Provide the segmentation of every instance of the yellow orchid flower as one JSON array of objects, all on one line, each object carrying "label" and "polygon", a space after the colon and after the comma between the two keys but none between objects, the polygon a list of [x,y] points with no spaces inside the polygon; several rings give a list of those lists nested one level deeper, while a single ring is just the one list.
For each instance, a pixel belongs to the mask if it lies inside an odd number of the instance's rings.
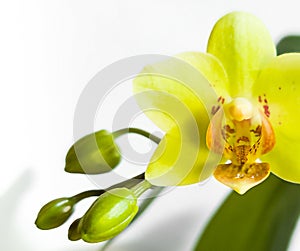
[{"label": "yellow orchid flower", "polygon": [[[204,104],[193,87],[176,80],[157,75],[142,74],[156,69],[169,68],[173,65],[168,61],[146,66],[140,75],[133,81],[133,88],[137,96],[137,102],[141,107],[152,106],[152,110],[148,110],[144,113],[166,133],[151,159],[145,174],[146,179],[153,185],[164,186],[184,185],[197,183],[206,179],[212,174],[220,181],[241,194],[266,179],[271,172],[283,179],[291,182],[300,183],[300,159],[297,155],[300,151],[300,133],[298,129],[298,123],[300,115],[300,53],[294,53],[284,54],[276,57],[276,50],[269,32],[261,21],[253,15],[243,12],[232,12],[221,18],[215,25],[208,40],[207,53],[193,52],[188,52],[177,55],[176,58],[184,61],[202,74],[203,78],[198,81],[198,87],[203,89],[203,93],[211,87],[217,94],[216,98],[208,94],[209,102]],[[170,102],[170,97],[175,98],[183,107],[173,107],[174,102]],[[174,72],[182,75],[187,74],[183,69],[175,66]],[[185,114],[185,109],[189,111],[189,115]],[[173,109],[172,115],[167,113]],[[221,163],[216,163],[216,158]]]}]

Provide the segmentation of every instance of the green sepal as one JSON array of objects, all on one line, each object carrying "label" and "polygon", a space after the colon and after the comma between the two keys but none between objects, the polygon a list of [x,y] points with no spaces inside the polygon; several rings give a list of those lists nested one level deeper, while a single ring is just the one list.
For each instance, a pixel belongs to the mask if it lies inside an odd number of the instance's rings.
[{"label": "green sepal", "polygon": [[100,196],[93,204],[86,213],[80,220],[79,226],[81,233],[81,238],[85,241],[91,243],[95,243],[104,241],[113,238],[125,229],[133,219],[138,212],[137,199],[133,192],[129,189],[125,188],[116,188],[105,193]]},{"label": "green sepal", "polygon": [[63,197],[64,198],[59,198],[51,201],[49,202],[41,208],[39,212],[36,220],[35,223],[38,228],[43,230],[47,230],[55,228],[60,226],[67,221],[70,216],[72,215],[76,201],[71,198]]},{"label": "green sepal", "polygon": [[115,167],[119,164],[121,160],[121,156],[120,151],[114,140],[113,134],[105,130],[101,130],[99,131],[88,135],[78,140],[69,150],[67,154],[66,159],[65,171],[71,173],[95,174],[99,174],[111,171]]}]

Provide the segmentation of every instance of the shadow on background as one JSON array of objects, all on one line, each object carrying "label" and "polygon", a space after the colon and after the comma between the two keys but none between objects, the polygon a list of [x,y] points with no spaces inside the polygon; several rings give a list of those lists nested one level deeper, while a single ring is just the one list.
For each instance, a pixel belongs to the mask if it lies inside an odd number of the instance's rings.
[{"label": "shadow on background", "polygon": [[33,177],[32,171],[28,169],[21,174],[14,183],[0,198],[0,213],[1,229],[0,227],[1,245],[0,243],[1,250],[10,251],[31,251],[30,245],[22,238],[22,234],[18,231],[18,225],[23,223],[16,223],[16,212],[19,206],[19,202],[29,188],[32,181]]},{"label": "shadow on background", "polygon": [[[170,218],[163,222],[159,222],[151,229],[138,236],[136,242],[127,242],[123,239],[118,240],[106,249],[105,251],[163,251],[169,250],[176,251],[188,250],[186,246],[190,241],[191,238],[190,227],[198,217],[194,214],[182,214],[175,218]],[[101,249],[98,250],[101,251]]]}]

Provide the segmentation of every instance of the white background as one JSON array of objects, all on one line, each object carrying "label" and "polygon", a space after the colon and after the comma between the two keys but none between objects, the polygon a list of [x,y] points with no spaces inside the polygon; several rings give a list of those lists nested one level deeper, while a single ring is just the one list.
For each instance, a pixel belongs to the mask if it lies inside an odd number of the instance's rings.
[{"label": "white background", "polygon": [[[68,224],[51,231],[39,231],[33,223],[39,208],[48,201],[58,197],[70,195],[96,187],[86,176],[66,174],[63,170],[66,151],[73,142],[73,117],[77,101],[82,91],[90,79],[105,66],[125,57],[149,53],[171,55],[185,51],[204,51],[210,31],[216,20],[229,11],[238,10],[245,10],[259,16],[269,29],[276,43],[281,36],[290,33],[300,33],[299,0],[271,1],[235,0],[154,0],[150,1],[136,0],[52,0],[0,1],[0,77],[1,141],[0,224],[0,249],[4,251],[24,251],[47,250],[60,251],[99,250],[99,244],[93,245],[82,242],[71,242],[67,240]],[[189,251],[208,218],[217,207],[229,190],[215,181],[211,180],[204,184],[178,188],[158,199],[139,221],[129,229],[110,247],[107,251],[151,251],[156,250]],[[108,128],[108,122],[103,118],[96,118],[97,122],[95,129]],[[299,250],[299,235],[293,239],[290,250]],[[79,216],[91,201],[80,204],[75,217]],[[110,102],[117,106],[120,99],[112,96]]]}]

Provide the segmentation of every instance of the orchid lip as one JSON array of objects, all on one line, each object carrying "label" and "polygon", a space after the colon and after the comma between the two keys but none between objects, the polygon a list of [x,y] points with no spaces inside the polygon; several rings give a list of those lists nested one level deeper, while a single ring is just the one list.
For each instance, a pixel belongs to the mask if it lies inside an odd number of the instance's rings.
[{"label": "orchid lip", "polygon": [[223,105],[223,108],[216,112],[211,121],[207,133],[207,145],[209,149],[215,152],[220,153],[232,163],[228,164],[220,164],[215,171],[214,176],[220,181],[240,193],[244,193],[249,189],[267,178],[270,172],[270,168],[268,163],[257,163],[257,159],[262,155],[270,151],[275,146],[275,137],[273,129],[266,115],[255,106],[251,102],[245,98],[238,97],[228,103]]}]

